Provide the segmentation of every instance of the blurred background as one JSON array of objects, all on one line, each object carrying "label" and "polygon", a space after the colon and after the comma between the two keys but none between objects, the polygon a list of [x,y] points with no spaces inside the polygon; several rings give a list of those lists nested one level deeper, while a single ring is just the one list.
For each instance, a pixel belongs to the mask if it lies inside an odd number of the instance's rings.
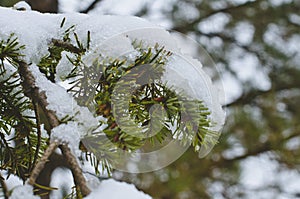
[{"label": "blurred background", "polygon": [[[169,166],[159,171],[137,175],[119,172],[114,172],[114,178],[133,183],[140,189],[149,194],[155,199],[234,199],[238,198],[277,199],[291,199],[300,198],[300,0],[142,0],[28,0],[33,9],[43,12],[63,13],[74,12],[101,14],[134,15],[147,19],[168,29],[182,33],[197,41],[210,55],[214,61],[221,75],[211,74],[216,81],[219,77],[223,82],[226,98],[224,104],[227,115],[227,120],[218,144],[209,155],[201,159],[191,150],[187,151],[182,157]],[[0,6],[11,6],[19,1],[13,0],[0,0]]]}]

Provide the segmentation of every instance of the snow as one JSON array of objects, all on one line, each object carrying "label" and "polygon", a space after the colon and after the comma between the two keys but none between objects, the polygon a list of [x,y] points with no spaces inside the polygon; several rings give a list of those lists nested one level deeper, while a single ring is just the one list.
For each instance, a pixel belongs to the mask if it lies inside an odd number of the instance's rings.
[{"label": "snow", "polygon": [[[101,54],[110,57],[119,57],[123,55],[136,53],[131,44],[131,42],[137,39],[143,41],[145,45],[153,46],[157,43],[180,57],[178,58],[172,57],[167,66],[164,80],[168,82],[173,86],[186,91],[188,95],[204,101],[212,113],[213,125],[212,129],[217,131],[221,129],[225,117],[220,105],[217,95],[210,79],[203,71],[200,62],[182,55],[176,40],[167,31],[144,20],[136,17],[126,16],[119,16],[85,15],[72,13],[63,15],[43,14],[36,12],[21,12],[10,9],[0,8],[0,12],[5,16],[0,19],[1,30],[0,36],[7,35],[14,31],[18,37],[21,43],[25,44],[27,49],[24,53],[29,62],[37,64],[41,57],[47,54],[48,47],[48,43],[53,38],[61,38],[63,30],[59,28],[60,23],[65,16],[67,18],[64,27],[76,26],[76,32],[83,41],[87,36],[87,30],[91,30],[91,52]],[[37,84],[42,88],[45,87],[47,96],[49,99],[49,104],[48,108],[55,111],[60,119],[67,115],[74,116],[78,106],[71,96],[64,91],[64,88],[54,84],[46,83],[46,79],[35,69],[31,69],[36,71]],[[71,68],[66,57],[69,53],[63,53],[63,59],[58,65],[57,71],[59,78],[63,78]],[[89,118],[83,121],[93,121],[91,126],[97,123],[91,116],[85,117],[81,117],[77,119]],[[8,27],[7,25],[8,18],[15,18]],[[79,115],[83,112],[88,115],[88,111],[80,110]],[[72,43],[76,44],[74,38]],[[22,26],[22,29],[17,28]]]},{"label": "snow", "polygon": [[4,170],[1,170],[0,172],[4,179],[6,179],[5,182],[8,190],[12,190],[14,188],[18,186],[22,186],[23,184],[23,183],[22,179],[17,176],[13,174],[10,174],[8,179],[7,176],[8,178],[8,172]]},{"label": "snow", "polygon": [[[48,45],[52,38],[60,39],[62,35],[62,32],[73,25],[76,25],[76,32],[84,42],[87,37],[87,30],[91,30],[92,46],[96,47],[106,40],[127,32],[138,29],[147,28],[156,28],[157,31],[164,32],[163,28],[158,28],[154,25],[140,18],[129,16],[107,16],[92,14],[94,15],[85,15],[76,13],[61,15],[63,14],[42,14],[34,11],[30,12],[24,12],[18,11],[8,8],[0,8],[1,15],[0,22],[1,27],[0,36],[2,38],[8,38],[11,33],[14,33],[19,39],[20,43],[25,45],[26,49],[21,52],[25,55],[25,61],[29,62],[38,63],[40,58],[48,54]],[[64,26],[65,28],[60,29],[60,25],[64,17],[67,19]],[[125,33],[123,39],[127,40]],[[73,38],[73,42],[75,45],[75,41]],[[114,50],[111,51],[113,54]],[[14,18],[14,20],[10,19]]]},{"label": "snow", "polygon": [[16,72],[17,72],[17,69],[10,64],[9,65],[8,61],[4,60],[3,65],[4,63],[4,66],[5,70],[6,68],[5,73],[2,73],[2,71],[2,69],[0,69],[0,74],[1,72],[2,74],[0,76],[0,81],[2,81],[6,80],[10,77]]},{"label": "snow", "polygon": [[68,144],[68,145],[75,154],[80,154],[80,151],[79,153],[77,152],[80,140],[80,133],[78,129],[78,124],[75,122],[69,122],[66,124],[62,124],[56,127],[51,130],[51,140],[56,142],[64,144]]},{"label": "snow", "polygon": [[24,186],[19,186],[13,189],[12,196],[11,194],[10,199],[25,199],[23,198],[30,199],[39,199],[40,197],[33,195],[33,187],[30,185],[22,185]]},{"label": "snow", "polygon": [[99,187],[101,183],[99,179],[95,176],[90,174],[91,173],[85,173],[85,177],[87,182],[87,186],[92,190],[95,190],[99,188],[97,187]]},{"label": "snow", "polygon": [[61,55],[62,57],[60,61],[56,67],[56,74],[55,81],[57,82],[62,81],[68,76],[70,72],[74,67],[70,61],[69,61],[68,57],[72,59],[75,56],[72,53],[63,51]]},{"label": "snow", "polygon": [[101,182],[99,186],[97,186],[97,188],[93,190],[91,194],[84,198],[85,199],[107,198],[114,199],[118,199],[126,197],[126,198],[135,199],[151,199],[151,197],[142,192],[137,190],[134,185],[123,182],[119,182],[112,179],[108,179],[110,180],[105,180]]},{"label": "snow", "polygon": [[[133,184],[129,184],[124,182],[119,182],[113,179],[105,180],[101,181],[94,176],[90,175],[85,175],[87,179],[87,183],[92,192],[91,194],[84,198],[85,199],[107,198],[114,199],[124,198],[124,197],[132,199],[152,199],[149,195],[137,190]],[[29,185],[22,185],[22,181],[18,178],[12,175],[11,175],[8,181],[7,185],[9,190],[13,189],[13,193],[10,199],[24,199],[22,198],[31,199],[38,199],[39,197],[32,194],[33,188]],[[53,173],[54,180],[50,183],[52,187],[58,187],[62,188],[66,185],[70,189],[73,185],[73,180],[72,176],[71,171],[61,168],[57,168]],[[51,199],[62,198],[62,194],[58,191],[54,191],[51,195]]]},{"label": "snow", "polygon": [[29,67],[36,81],[36,84],[43,92],[44,90],[47,98],[48,105],[46,108],[55,112],[59,120],[67,119],[66,117],[72,118],[79,123],[78,127],[79,131],[83,133],[81,136],[86,135],[86,133],[90,131],[95,129],[98,125],[98,121],[88,109],[87,107],[83,107],[79,106],[70,93],[67,93],[66,89],[59,85],[51,82],[41,73],[36,65],[33,64]]},{"label": "snow", "polygon": [[73,178],[72,173],[69,169],[58,167],[60,168],[56,168],[52,173],[51,178],[50,188],[51,187],[59,188],[57,190],[53,190],[50,195],[50,199],[60,199],[64,198],[63,193],[61,190],[67,191],[68,194],[70,194],[72,190],[72,187],[74,187],[74,182]]},{"label": "snow", "polygon": [[22,10],[22,11],[26,10],[27,11],[31,11],[31,8],[29,4],[24,1],[21,1],[17,3],[12,7],[17,10]]},{"label": "snow", "polygon": [[179,55],[174,55],[169,59],[164,72],[163,81],[167,83],[170,87],[174,87],[176,90],[184,92],[186,95],[192,99],[202,100],[211,112],[212,122],[218,125],[212,127],[212,130],[218,131],[224,123],[224,113],[218,101],[218,94],[211,81],[208,75],[202,70],[202,66],[200,62],[196,60],[189,57],[178,54]]},{"label": "snow", "polygon": [[8,198],[13,199],[25,199],[23,198],[30,199],[39,199],[40,197],[33,195],[33,187],[30,185],[26,185],[28,184],[23,185],[23,181],[17,176],[13,174],[9,174],[9,179],[7,173],[5,170],[1,170],[0,172],[4,179],[5,179],[5,183],[7,187],[8,191],[12,191],[12,193],[10,197]]},{"label": "snow", "polygon": [[78,148],[79,146],[80,139],[92,132],[94,130],[98,128],[100,118],[95,118],[88,108],[79,106],[73,98],[71,94],[67,93],[66,89],[59,85],[51,82],[41,73],[36,65],[33,64],[29,67],[36,81],[36,85],[43,91],[44,91],[47,98],[48,105],[46,108],[55,112],[59,120],[70,118],[70,121],[65,124],[61,124],[51,130],[51,140],[63,144],[67,144],[74,153],[78,155],[81,153]]},{"label": "snow", "polygon": [[[92,193],[83,199],[93,199],[102,198],[117,199],[126,197],[132,199],[151,199],[151,197],[142,192],[137,190],[133,184],[129,184],[124,182],[119,182],[113,179],[105,180],[101,180],[97,177],[88,173],[84,173],[87,183],[88,187],[92,190]],[[51,182],[51,186],[60,188],[64,187],[68,187],[69,189],[74,186],[71,171],[62,168],[58,168],[53,172],[52,177],[55,179]],[[61,198],[63,197],[59,191],[53,191],[51,194],[51,199]],[[89,168],[83,170],[88,170],[92,171],[93,169],[90,165]],[[90,164],[86,161],[87,165]]]},{"label": "snow", "polygon": [[[50,14],[41,15],[40,13],[32,11],[30,12],[17,11],[9,8],[0,8],[1,16],[0,21],[1,29],[0,34],[0,38],[7,39],[13,32],[17,36],[21,44],[26,45],[26,49],[20,52],[27,56],[23,56],[28,63],[33,62],[38,62],[42,56],[46,55],[48,51],[47,43],[48,43],[50,36],[57,37],[57,30],[60,23],[57,17],[53,17],[55,16]],[[13,18],[15,20],[10,20]],[[51,18],[52,20],[48,20]],[[50,28],[55,27],[57,28]]]}]

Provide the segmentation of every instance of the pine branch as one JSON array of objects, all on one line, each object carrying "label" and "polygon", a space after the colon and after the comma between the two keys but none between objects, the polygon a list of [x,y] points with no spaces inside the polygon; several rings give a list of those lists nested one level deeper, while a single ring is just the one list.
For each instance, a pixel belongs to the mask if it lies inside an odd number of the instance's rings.
[{"label": "pine branch", "polygon": [[53,128],[59,125],[59,122],[54,112],[45,108],[48,106],[47,98],[45,94],[45,92],[40,92],[38,87],[35,84],[35,79],[32,74],[29,70],[27,64],[23,62],[19,62],[19,73],[23,80],[22,83],[22,87],[23,85],[25,95],[29,97],[34,103],[38,103],[43,110],[46,115],[46,116],[51,127]]},{"label": "pine branch", "polygon": [[[99,135],[94,135],[83,139],[85,150],[91,152],[96,156],[98,160],[108,160],[114,163],[114,152],[116,148],[131,152],[143,147],[149,143],[154,145],[155,142],[161,143],[169,138],[178,139],[183,146],[191,141],[196,151],[203,145],[210,143],[215,143],[218,137],[216,133],[209,130],[210,122],[209,116],[210,112],[204,105],[202,101],[187,99],[183,93],[176,93],[174,89],[159,81],[164,71],[164,66],[171,53],[158,45],[154,47],[145,47],[142,42],[134,41],[133,45],[140,54],[132,63],[125,60],[96,60],[97,63],[91,67],[76,65],[74,69],[77,73],[71,76],[79,77],[72,83],[73,87],[68,90],[78,101],[89,102],[85,97],[86,95],[85,91],[93,90],[96,94],[93,99],[96,103],[96,113],[107,118],[107,126],[103,131],[110,142],[108,143],[103,137],[102,131]],[[156,118],[156,122],[151,122],[154,116],[150,111],[154,104],[162,108],[156,110],[157,113],[163,109],[167,115],[162,117],[163,119]],[[114,107],[118,114],[113,114],[111,108],[117,101],[118,107]],[[86,80],[97,80],[94,84]],[[121,95],[113,95],[113,90]],[[128,112],[124,112],[127,108],[128,100],[129,102]],[[173,125],[175,129],[171,129],[169,124]],[[97,73],[100,79],[94,76]],[[146,79],[148,83],[143,83]],[[104,162],[104,167],[108,164]],[[122,84],[118,84],[121,80]]]},{"label": "pine branch", "polygon": [[[0,124],[1,144],[1,151],[0,155],[1,159],[1,168],[7,170],[9,174],[13,173],[17,175],[24,180],[26,179],[31,170],[32,166],[33,153],[33,148],[35,140],[31,140],[31,137],[34,136],[35,130],[35,125],[33,120],[36,116],[29,116],[24,112],[27,110],[31,110],[31,103],[29,99],[25,97],[22,92],[22,88],[20,84],[20,77],[15,73],[9,74],[3,64],[3,71],[0,76],[5,78],[0,81],[0,104],[1,108],[0,112],[1,118]],[[4,135],[9,135],[12,133],[12,129],[15,135],[11,140],[7,140],[7,137]],[[9,141],[13,141],[15,143],[14,147],[9,146]],[[9,75],[9,78],[4,76]]]},{"label": "pine branch", "polygon": [[[87,35],[86,49],[83,44],[79,39],[78,35],[74,32],[75,27],[73,24],[71,27],[67,28],[64,32],[63,38],[61,40],[59,39],[52,39],[50,44],[48,50],[49,53],[42,58],[38,64],[40,71],[46,75],[47,79],[48,79],[53,82],[55,82],[56,70],[56,68],[58,64],[62,58],[62,52],[66,51],[71,53],[75,55],[75,59],[71,60],[68,56],[68,58],[71,62],[74,65],[78,65],[81,61],[81,56],[85,53],[88,48],[89,50],[90,42],[90,33],[88,30]],[[76,42],[76,46],[71,43],[70,33],[71,34],[73,35]],[[63,28],[65,22],[65,18],[64,18],[61,23],[61,28]]]},{"label": "pine branch", "polygon": [[94,0],[87,8],[79,12],[82,13],[87,13],[95,8],[95,7],[98,3],[102,1],[103,0]]},{"label": "pine branch", "polygon": [[57,47],[62,47],[60,48],[66,49],[73,53],[80,54],[80,53],[84,53],[86,51],[83,49],[81,49],[71,44],[70,43],[55,39],[52,39],[52,44]]},{"label": "pine branch", "polygon": [[4,59],[5,60],[6,60],[13,65],[14,65],[14,62],[17,62],[18,58],[22,56],[24,56],[18,52],[26,47],[23,45],[19,45],[19,43],[17,39],[14,34],[11,34],[7,40],[1,40],[0,43],[0,59],[3,64]]},{"label": "pine branch", "polygon": [[[48,104],[47,99],[45,92],[40,92],[39,88],[35,84],[35,80],[32,74],[29,70],[27,64],[23,62],[19,62],[19,73],[23,80],[22,85],[25,91],[25,95],[32,99],[33,103],[37,103],[41,106],[44,111],[47,118],[52,129],[60,124],[54,112],[46,108]],[[82,173],[82,171],[76,160],[75,156],[71,152],[67,145],[59,145],[62,152],[70,166],[74,179],[75,185],[79,187],[83,195],[84,196],[88,195],[91,191],[86,185],[86,181]],[[49,145],[49,146],[38,164],[34,168],[29,180],[29,184],[34,185],[36,180],[40,173],[43,169],[49,157],[54,151],[58,147],[58,143],[54,142]]]},{"label": "pine branch", "polygon": [[[171,28],[174,30],[182,33],[186,33],[190,31],[194,31],[195,27],[202,21],[216,14],[221,13],[230,13],[236,10],[247,7],[253,6],[259,3],[264,0],[258,0],[254,1],[248,1],[242,4],[238,5],[230,6],[216,10],[213,10],[206,14],[198,18],[190,23],[184,23],[184,24]],[[199,9],[202,7],[198,8]],[[201,7],[201,4],[200,5]]]},{"label": "pine branch", "polygon": [[229,103],[224,106],[227,107],[232,107],[247,104],[252,103],[259,97],[267,95],[273,93],[277,93],[284,90],[295,89],[299,88],[297,82],[292,82],[290,83],[283,83],[276,85],[275,83],[271,89],[267,90],[261,90],[255,89],[251,90],[248,92],[243,94],[238,98],[232,102]]},{"label": "pine branch", "polygon": [[[21,95],[21,87],[19,83],[18,84],[19,78],[14,77],[16,74],[14,73],[4,80],[0,80],[0,96],[1,102],[0,100],[1,107],[3,107],[0,112],[2,116],[2,117],[6,119],[6,121],[15,121],[11,123],[17,122],[17,124],[15,125],[19,132],[21,132],[24,137],[30,134],[31,129],[32,131],[33,124],[28,118],[23,115],[23,111],[29,108],[30,104],[29,100],[25,98]],[[4,72],[0,74],[0,76],[5,75],[5,70]]]},{"label": "pine branch", "polygon": [[86,180],[83,175],[82,172],[81,168],[78,165],[77,161],[75,157],[68,146],[63,144],[59,146],[69,165],[73,175],[75,184],[76,186],[80,187],[81,194],[84,196],[86,196],[91,192],[89,188],[87,187]]}]

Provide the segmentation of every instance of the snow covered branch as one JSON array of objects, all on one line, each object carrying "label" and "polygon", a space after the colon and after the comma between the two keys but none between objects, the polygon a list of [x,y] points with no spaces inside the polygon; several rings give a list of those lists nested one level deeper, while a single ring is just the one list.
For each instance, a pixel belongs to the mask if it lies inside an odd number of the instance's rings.
[{"label": "snow covered branch", "polygon": [[[133,172],[144,172],[156,170],[168,165],[181,155],[191,144],[202,158],[211,150],[217,140],[224,121],[224,114],[220,105],[217,91],[208,75],[204,71],[200,62],[186,55],[182,52],[175,39],[165,30],[139,18],[131,17],[84,15],[80,14],[58,15],[41,14],[33,11],[20,12],[10,9],[0,8],[0,14],[4,16],[0,21],[0,50],[1,67],[4,75],[14,66],[16,71],[3,84],[8,82],[19,75],[21,89],[18,84],[14,85],[22,95],[18,98],[28,97],[28,105],[19,110],[17,119],[22,118],[23,111],[31,114],[24,126],[31,125],[26,134],[27,140],[20,138],[23,143],[32,143],[30,136],[34,136],[35,145],[32,159],[31,154],[33,150],[29,148],[28,172],[29,178],[24,175],[24,180],[28,179],[28,185],[17,189],[13,194],[31,191],[37,180],[54,151],[59,148],[71,171],[76,188],[76,193],[88,198],[96,198],[101,186],[93,187],[83,174],[78,157],[83,153],[93,154],[97,159],[91,161],[97,173],[100,165],[109,171],[113,168]],[[136,153],[154,140],[162,143],[169,138],[172,142],[154,153]],[[41,142],[42,124],[48,125],[44,151],[37,142]],[[128,164],[131,160],[138,165],[136,170],[128,170]],[[44,122],[39,116],[37,109],[41,109]],[[22,103],[18,101],[13,105],[18,107]],[[15,97],[15,93],[11,92],[9,97]],[[8,18],[14,19],[7,25]],[[149,159],[157,160],[149,163]],[[38,162],[35,160],[41,155]]]},{"label": "snow covered branch", "polygon": [[31,72],[30,70],[29,72],[28,66],[26,63],[21,61],[20,63],[19,61],[19,73],[23,80],[22,83],[25,93],[29,98],[33,100],[34,103],[38,103],[39,105],[43,110],[46,115],[46,116],[51,127],[51,129],[59,125],[59,121],[57,117],[53,111],[46,108],[48,105],[47,97],[45,94],[45,92],[41,92],[39,88],[36,86],[35,79]]},{"label": "snow covered branch", "polygon": [[[54,112],[45,108],[48,106],[47,97],[44,92],[40,92],[39,88],[36,85],[34,77],[29,70],[27,64],[23,62],[19,62],[19,71],[20,75],[23,79],[22,84],[26,92],[25,93],[34,103],[37,102],[44,111],[52,129],[58,126],[60,123],[56,116]],[[76,159],[68,147],[68,146],[63,144],[59,146],[62,152],[70,166],[72,173],[73,173],[75,185],[79,187],[83,196],[90,194],[90,189],[86,186],[86,181],[82,173],[82,171]],[[51,142],[41,159],[38,163],[33,170],[31,175],[29,179],[29,184],[34,185],[37,178],[40,173],[44,167],[47,161],[50,156],[58,146],[59,144],[55,142]]]}]

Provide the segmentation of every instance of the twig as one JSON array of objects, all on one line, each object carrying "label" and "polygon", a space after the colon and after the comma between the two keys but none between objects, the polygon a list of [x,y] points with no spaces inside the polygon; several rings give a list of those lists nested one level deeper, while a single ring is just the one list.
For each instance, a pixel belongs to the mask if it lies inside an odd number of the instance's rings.
[{"label": "twig", "polygon": [[47,98],[45,94],[45,92],[40,92],[38,87],[35,84],[35,79],[32,74],[29,70],[27,64],[23,62],[19,62],[19,73],[23,81],[22,82],[22,87],[23,85],[25,95],[29,97],[34,103],[38,103],[43,110],[46,116],[49,121],[51,128],[53,128],[59,125],[59,122],[54,112],[46,108],[48,105]]},{"label": "twig", "polygon": [[209,17],[214,15],[218,13],[229,13],[242,8],[247,8],[255,5],[259,3],[264,0],[258,0],[254,1],[248,1],[244,3],[237,5],[230,6],[216,10],[214,10],[208,13],[201,17],[201,19],[209,18]]},{"label": "twig", "polygon": [[93,9],[95,8],[96,4],[97,4],[103,0],[94,0],[87,8],[79,12],[82,13],[87,13]]},{"label": "twig", "polygon": [[273,86],[268,90],[257,90],[257,89],[249,91],[250,92],[245,93],[235,100],[225,105],[225,107],[231,107],[240,105],[244,104],[248,104],[252,102],[258,97],[268,94],[278,92],[289,89],[295,89],[299,88],[298,84],[295,82],[285,84],[284,83],[277,85]]},{"label": "twig", "polygon": [[186,32],[190,31],[196,27],[198,23],[199,23],[205,19],[206,19],[218,13],[229,13],[233,12],[233,11],[241,8],[253,6],[257,4],[263,0],[258,0],[254,1],[248,1],[242,4],[231,6],[230,6],[216,10],[212,10],[212,11],[196,19],[190,23],[185,23],[176,27],[171,28],[176,31],[178,31],[182,33],[186,33]]},{"label": "twig", "polygon": [[33,164],[32,163],[33,167],[34,167],[38,158],[40,147],[41,137],[41,133],[40,118],[38,112],[38,105],[35,103],[33,103],[35,115],[36,115],[37,131],[37,137],[38,135],[37,140],[36,149],[34,157]]},{"label": "twig", "polygon": [[90,190],[87,186],[86,180],[82,174],[82,171],[80,167],[79,167],[76,159],[72,153],[68,146],[63,144],[58,147],[61,149],[63,155],[65,156],[74,177],[74,181],[76,186],[80,187],[81,192],[83,196],[84,196],[88,195],[91,191]]},{"label": "twig", "polygon": [[58,143],[54,142],[52,142],[48,147],[44,153],[41,159],[35,166],[31,174],[28,182],[30,185],[34,185],[36,181],[36,180],[41,172],[44,168],[50,156],[55,150],[58,146]]},{"label": "twig", "polygon": [[0,172],[0,183],[2,188],[3,194],[4,192],[4,197],[5,199],[9,199],[9,192],[7,186],[3,177]]},{"label": "twig", "polygon": [[[47,161],[50,156],[58,146],[61,150],[69,165],[73,175],[74,179],[75,185],[79,187],[81,191],[83,196],[87,195],[92,191],[87,187],[86,182],[81,169],[75,157],[70,150],[67,145],[60,145],[56,142],[52,142],[48,147],[40,161],[37,164],[33,170],[29,179],[29,184],[34,185],[36,180],[40,173],[44,168]],[[45,92],[40,92],[38,87],[35,84],[35,79],[29,69],[27,64],[23,62],[19,62],[19,73],[22,79],[22,85],[25,91],[25,95],[29,97],[34,103],[38,103],[42,108],[49,122],[51,129],[57,127],[60,123],[56,116],[54,112],[46,108],[48,104],[47,99]]]},{"label": "twig", "polygon": [[71,44],[60,40],[54,39],[52,39],[52,44],[55,46],[63,48],[69,50],[71,52],[78,54],[85,52],[85,51]]}]

